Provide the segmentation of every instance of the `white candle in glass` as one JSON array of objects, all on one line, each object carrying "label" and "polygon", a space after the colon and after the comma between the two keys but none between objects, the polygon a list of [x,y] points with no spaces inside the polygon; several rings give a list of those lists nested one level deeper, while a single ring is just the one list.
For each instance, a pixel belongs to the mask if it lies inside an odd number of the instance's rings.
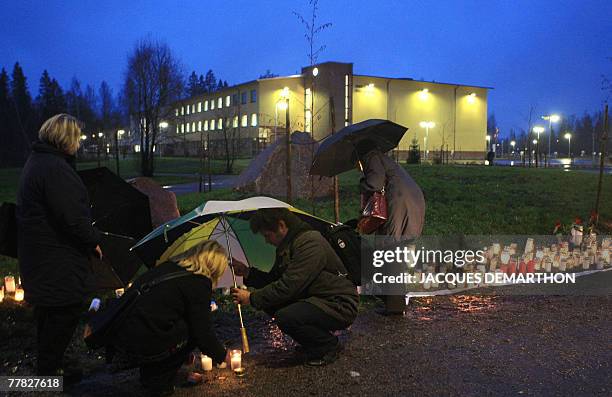
[{"label": "white candle in glass", "polygon": [[5,284],[5,289],[7,294],[11,293],[15,293],[16,289],[15,279],[14,276],[7,276],[4,278]]},{"label": "white candle in glass", "polygon": [[212,358],[211,358],[206,355],[202,355],[201,358],[201,362],[202,370],[205,371],[211,371],[212,369]]},{"label": "white candle in glass", "polygon": [[15,291],[15,298],[14,296],[15,301],[19,302],[24,300],[24,290],[21,288],[17,288]]},{"label": "white candle in glass", "polygon": [[232,350],[230,356],[231,360],[230,365],[231,363],[231,370],[234,370],[238,368],[241,368],[241,351],[239,350]]}]

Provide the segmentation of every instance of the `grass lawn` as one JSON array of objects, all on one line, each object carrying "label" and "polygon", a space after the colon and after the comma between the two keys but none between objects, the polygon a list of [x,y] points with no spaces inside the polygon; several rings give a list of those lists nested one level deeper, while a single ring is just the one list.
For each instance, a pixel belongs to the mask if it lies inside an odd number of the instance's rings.
[{"label": "grass lawn", "polygon": [[[554,169],[527,169],[503,167],[463,166],[407,166],[408,171],[423,189],[427,205],[424,235],[438,235],[462,233],[475,235],[492,234],[551,234],[556,219],[568,225],[578,216],[586,221],[594,205],[598,174]],[[358,182],[360,174],[351,171],[340,177],[341,222],[356,217],[359,204]],[[180,212],[185,213],[207,200],[234,200],[249,197],[226,189],[205,193],[196,193],[179,196],[178,201]],[[13,202],[18,178],[18,169],[0,170],[0,200]],[[331,198],[316,201],[313,212],[311,201],[301,199],[296,200],[295,206],[327,219],[333,219],[333,202]],[[600,218],[607,221],[612,220],[612,176],[606,175],[604,179]],[[16,271],[16,261],[0,258],[0,275]],[[181,170],[189,169],[189,160],[181,159]],[[169,159],[164,166],[163,158],[160,167],[169,167],[175,159]],[[165,168],[170,172],[180,172],[175,169]]]},{"label": "grass lawn", "polygon": [[[200,162],[199,158],[170,157],[155,157],[155,174],[165,174],[169,173],[178,174],[197,174],[200,170]],[[124,159],[120,159],[119,169],[122,177],[127,178],[135,177],[140,175],[140,161],[138,157],[128,157]],[[211,160],[211,168],[213,174],[225,174],[225,162],[222,160]],[[248,165],[251,159],[238,159],[234,161],[233,174],[238,174],[244,170]],[[100,165],[108,168],[116,173],[116,160],[110,156],[107,160],[101,159]],[[98,167],[98,161],[78,162],[77,169],[86,169]]]}]

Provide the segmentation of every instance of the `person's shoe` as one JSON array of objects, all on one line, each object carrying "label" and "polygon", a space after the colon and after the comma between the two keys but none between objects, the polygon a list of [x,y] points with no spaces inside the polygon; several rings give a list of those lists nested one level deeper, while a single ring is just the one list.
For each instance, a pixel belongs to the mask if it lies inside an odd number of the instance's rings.
[{"label": "person's shoe", "polygon": [[83,378],[83,371],[78,368],[67,368],[63,369],[61,368],[57,370],[57,376],[63,376],[63,385],[68,387],[77,384],[81,382]]},{"label": "person's shoe", "polygon": [[343,345],[340,343],[338,343],[335,348],[326,353],[322,357],[314,358],[309,358],[305,363],[306,366],[313,367],[319,367],[327,365],[332,363],[336,361],[339,357],[340,352],[343,350]]}]

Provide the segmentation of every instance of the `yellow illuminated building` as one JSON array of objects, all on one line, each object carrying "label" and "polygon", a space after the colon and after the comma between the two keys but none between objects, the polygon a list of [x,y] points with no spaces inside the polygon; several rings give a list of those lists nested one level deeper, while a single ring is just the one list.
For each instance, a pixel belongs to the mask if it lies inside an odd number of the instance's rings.
[{"label": "yellow illuminated building", "polygon": [[269,143],[285,134],[288,111],[291,132],[297,130],[310,132],[317,141],[348,125],[372,118],[387,119],[407,127],[408,131],[400,144],[398,154],[403,158],[412,140],[416,138],[425,159],[432,159],[434,154],[443,151],[451,158],[458,160],[483,159],[486,146],[487,94],[490,87],[413,80],[409,78],[392,78],[353,74],[353,65],[349,63],[328,62],[305,68],[299,75],[259,79],[181,101],[173,104],[163,142],[173,154],[196,154],[201,140],[217,151],[224,151],[230,146],[242,156],[254,155]]}]

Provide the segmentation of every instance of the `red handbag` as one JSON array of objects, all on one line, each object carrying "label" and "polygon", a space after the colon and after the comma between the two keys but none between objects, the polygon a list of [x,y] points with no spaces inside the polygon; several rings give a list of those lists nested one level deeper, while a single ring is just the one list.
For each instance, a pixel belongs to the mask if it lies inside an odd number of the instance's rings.
[{"label": "red handbag", "polygon": [[[374,192],[369,198],[363,207],[360,219],[357,226],[358,231],[362,234],[372,234],[382,226],[388,220],[387,201],[385,195],[385,189],[384,188],[379,192]],[[362,194],[362,203],[364,198]]]}]

